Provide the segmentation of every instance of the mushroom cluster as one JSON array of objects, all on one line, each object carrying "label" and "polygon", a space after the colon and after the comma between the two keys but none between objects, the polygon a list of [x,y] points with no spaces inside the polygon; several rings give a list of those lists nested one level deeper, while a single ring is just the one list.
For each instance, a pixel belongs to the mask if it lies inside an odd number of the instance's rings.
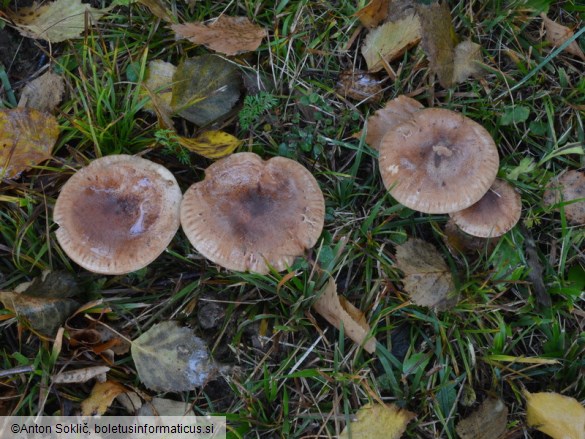
[{"label": "mushroom cluster", "polygon": [[465,232],[478,237],[494,237],[502,235],[512,228],[520,218],[521,208],[520,197],[508,183],[496,179],[499,165],[498,151],[494,141],[485,128],[462,114],[447,109],[423,108],[412,104],[410,99],[402,96],[388,103],[389,112],[385,112],[385,117],[376,116],[371,119],[377,132],[387,127],[381,138],[377,136],[371,141],[379,147],[379,164],[384,185],[398,202],[414,210],[426,213],[449,214],[457,225]]}]

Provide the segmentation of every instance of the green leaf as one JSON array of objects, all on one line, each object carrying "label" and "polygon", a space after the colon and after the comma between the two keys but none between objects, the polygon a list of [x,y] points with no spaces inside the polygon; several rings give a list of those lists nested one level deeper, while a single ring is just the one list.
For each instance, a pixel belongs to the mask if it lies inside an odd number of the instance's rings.
[{"label": "green leaf", "polygon": [[530,114],[530,108],[523,106],[515,106],[506,108],[504,112],[500,118],[500,124],[506,126],[519,123],[525,122],[528,118]]},{"label": "green leaf", "polygon": [[173,83],[171,104],[174,110],[182,117],[200,126],[213,122],[228,113],[238,100],[240,95],[241,79],[238,73],[238,69],[231,63],[218,56],[212,55],[205,55],[199,57],[187,59],[178,66],[173,78]]}]

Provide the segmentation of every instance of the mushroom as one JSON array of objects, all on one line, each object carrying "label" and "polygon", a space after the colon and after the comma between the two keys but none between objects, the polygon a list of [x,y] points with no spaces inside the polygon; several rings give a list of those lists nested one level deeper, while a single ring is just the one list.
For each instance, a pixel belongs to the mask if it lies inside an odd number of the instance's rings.
[{"label": "mushroom", "polygon": [[544,201],[546,205],[551,206],[562,202],[565,215],[568,221],[577,225],[585,224],[585,173],[577,170],[570,170],[557,177],[552,179],[547,186],[544,196]]},{"label": "mushroom", "polygon": [[477,202],[466,209],[449,214],[456,225],[469,235],[485,238],[491,238],[501,236],[517,224],[521,214],[521,200],[520,196],[511,185],[504,181],[496,179],[488,192]]},{"label": "mushroom", "polygon": [[257,154],[243,152],[231,155],[212,164],[206,171],[204,180],[194,184],[185,192],[181,208],[181,225],[189,241],[205,257],[225,268],[237,271],[249,271],[266,274],[270,267],[281,272],[308,249],[314,246],[323,229],[325,208],[323,195],[316,180],[308,170],[293,160],[277,156],[264,162]]},{"label": "mushroom", "polygon": [[481,125],[458,113],[446,109],[428,108],[413,112],[410,120],[398,125],[387,133],[381,141],[379,163],[384,185],[398,202],[412,209],[427,213],[449,213],[465,209],[481,199],[494,181],[498,170],[499,160],[497,149],[492,137]]},{"label": "mushroom", "polygon": [[169,244],[179,227],[179,214],[181,191],[174,176],[164,167],[145,159],[128,155],[110,155],[93,161],[73,175],[64,185],[56,202],[53,217],[59,228],[56,232],[58,242],[67,255],[78,264],[89,271],[104,274],[123,274],[143,268],[159,256]]}]

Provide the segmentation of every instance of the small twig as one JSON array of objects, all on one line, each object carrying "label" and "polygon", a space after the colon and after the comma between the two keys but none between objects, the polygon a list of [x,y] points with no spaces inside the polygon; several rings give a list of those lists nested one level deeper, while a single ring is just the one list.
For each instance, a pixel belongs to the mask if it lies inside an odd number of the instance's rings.
[{"label": "small twig", "polygon": [[28,373],[33,371],[34,370],[33,366],[29,365],[27,366],[21,366],[10,369],[2,370],[0,370],[0,378],[2,377],[14,375],[22,373]]}]

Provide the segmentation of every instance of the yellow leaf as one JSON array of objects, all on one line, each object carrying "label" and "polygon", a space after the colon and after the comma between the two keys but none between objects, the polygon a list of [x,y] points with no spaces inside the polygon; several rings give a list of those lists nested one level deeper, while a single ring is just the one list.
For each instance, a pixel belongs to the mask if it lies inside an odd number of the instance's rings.
[{"label": "yellow leaf", "polygon": [[222,131],[207,131],[195,138],[177,137],[178,142],[184,147],[191,151],[211,159],[216,159],[224,157],[232,153],[241,143],[241,141],[232,135]]},{"label": "yellow leaf", "polygon": [[336,285],[334,279],[330,278],[322,294],[313,305],[313,308],[331,324],[338,329],[343,325],[344,331],[347,336],[358,344],[363,344],[365,350],[370,353],[375,353],[376,341],[374,337],[368,337],[370,328],[362,312],[337,294]]},{"label": "yellow leaf", "polygon": [[[557,23],[549,18],[544,13],[540,15],[544,21],[544,25],[546,29],[546,40],[554,46],[560,46],[574,35],[573,31],[566,27]],[[585,61],[585,54],[581,49],[577,41],[573,41],[563,50],[566,52]]]},{"label": "yellow leaf", "polygon": [[52,150],[59,134],[58,124],[54,116],[30,108],[19,108],[8,110],[0,110],[0,180],[7,178],[14,178],[26,169],[50,158]]},{"label": "yellow leaf", "polygon": [[381,70],[385,64],[390,62],[402,55],[404,51],[418,43],[421,38],[421,29],[419,19],[415,14],[393,22],[388,22],[377,28],[370,31],[361,49],[369,71],[374,72]]},{"label": "yellow leaf", "polygon": [[55,43],[78,37],[84,31],[88,19],[96,21],[108,12],[112,8],[98,9],[94,8],[80,0],[58,0],[54,2],[40,6],[36,2],[32,7],[22,8],[17,12],[9,14],[10,18],[15,22],[19,31],[25,36],[36,39],[43,39]]},{"label": "yellow leaf", "polygon": [[393,404],[365,404],[356,414],[357,420],[347,425],[339,436],[339,439],[378,439],[382,438],[387,439],[399,439],[405,430],[407,425],[416,415]]},{"label": "yellow leaf", "polygon": [[359,10],[354,14],[360,21],[364,26],[370,29],[374,28],[377,26],[387,18],[389,11],[389,5],[391,0],[373,0],[364,7]]},{"label": "yellow leaf", "polygon": [[102,383],[98,382],[96,383],[91,392],[90,396],[81,403],[82,413],[83,416],[88,416],[103,415],[107,410],[117,396],[127,391],[125,387],[117,382],[111,381],[107,381]]},{"label": "yellow leaf", "polygon": [[573,398],[561,395],[553,392],[531,393],[524,391],[527,402],[527,425],[533,427],[555,439],[585,439],[585,409],[578,401]]}]

